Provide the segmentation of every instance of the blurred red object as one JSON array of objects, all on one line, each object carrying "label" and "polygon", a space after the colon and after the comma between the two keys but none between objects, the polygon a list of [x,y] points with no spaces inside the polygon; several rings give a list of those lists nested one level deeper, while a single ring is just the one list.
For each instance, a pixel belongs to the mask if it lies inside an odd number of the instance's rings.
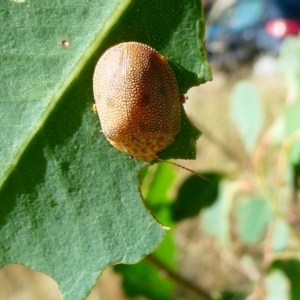
[{"label": "blurred red object", "polygon": [[270,34],[274,36],[279,38],[283,38],[290,35],[298,35],[300,31],[300,21],[292,19],[286,19],[280,18],[282,19],[277,19],[270,21],[266,24],[266,31]]}]

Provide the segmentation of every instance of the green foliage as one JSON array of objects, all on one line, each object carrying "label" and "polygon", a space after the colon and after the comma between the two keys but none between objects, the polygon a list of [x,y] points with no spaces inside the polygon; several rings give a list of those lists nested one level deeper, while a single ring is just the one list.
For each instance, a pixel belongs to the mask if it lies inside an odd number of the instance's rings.
[{"label": "green foliage", "polygon": [[276,270],[269,274],[265,281],[265,283],[267,294],[267,300],[288,300],[290,299],[289,294],[290,296],[289,282],[287,278],[284,274],[284,273],[278,270]]},{"label": "green foliage", "polygon": [[[176,270],[175,260],[174,225],[170,213],[170,203],[172,200],[168,194],[168,192],[174,183],[175,175],[173,168],[167,164],[160,164],[147,169],[146,173],[147,175],[143,183],[142,189],[146,203],[159,221],[171,228],[160,246],[153,254],[154,259],[158,260],[172,270]],[[149,260],[145,259],[138,263],[133,265],[115,265],[113,269],[123,275],[123,288],[127,296],[134,297],[141,295],[145,296],[150,299],[154,299],[165,300],[173,298],[175,288],[175,284],[166,277],[162,276],[155,266]]]},{"label": "green foliage", "polygon": [[208,182],[199,177],[195,175],[190,176],[183,182],[178,190],[177,200],[172,204],[172,215],[175,222],[198,215],[201,210],[202,209],[213,204],[218,196],[218,191],[219,183],[222,177],[222,175],[215,173],[203,173],[202,175],[209,180]]},{"label": "green foliage", "polygon": [[232,118],[235,123],[238,130],[239,131],[246,150],[251,153],[253,151],[263,125],[263,110],[259,95],[257,91],[254,86],[247,82],[238,82],[234,88],[231,101],[231,112]]},{"label": "green foliage", "polygon": [[[296,102],[291,105],[286,109],[285,116],[286,132],[287,136],[290,136],[294,134],[299,135],[300,121],[299,114],[300,116],[300,97]],[[289,148],[289,159],[292,164],[296,166],[299,164],[300,160],[300,141],[298,140],[292,143],[290,150]]]},{"label": "green foliage", "polygon": [[[193,217],[192,230],[199,234],[199,248],[202,243],[210,243],[211,247],[204,253],[193,244],[192,248],[198,251],[199,260],[209,261],[209,252],[218,250],[220,254],[217,261],[212,260],[202,269],[197,269],[201,278],[213,276],[215,279],[220,277],[217,265],[230,265],[240,277],[245,277],[249,284],[248,289],[241,288],[237,282],[234,291],[227,287],[216,290],[214,285],[210,286],[212,297],[206,299],[260,299],[275,300],[300,299],[299,279],[300,263],[299,257],[300,249],[299,213],[300,209],[299,196],[299,175],[300,157],[299,153],[300,129],[299,117],[300,81],[300,42],[298,38],[285,42],[280,60],[282,66],[286,66],[286,75],[289,98],[276,120],[270,120],[268,108],[272,111],[272,99],[264,99],[264,96],[254,83],[243,81],[233,87],[232,97],[229,103],[231,116],[242,144],[237,153],[234,144],[228,144],[225,151],[219,143],[220,150],[239,154],[229,156],[238,166],[224,171],[223,166],[219,166],[221,171],[207,171],[202,174],[209,178],[209,183],[193,175],[182,181],[173,198],[169,196],[165,187],[171,185],[169,175],[159,170],[151,177],[149,172],[143,182],[148,182],[149,190],[147,200],[152,203],[151,209],[156,213],[156,217],[165,224],[172,224],[173,229],[177,223],[189,223],[189,218]],[[163,261],[168,259],[168,251],[161,251],[165,252],[158,258]],[[187,242],[194,235],[188,231],[188,236],[182,239]],[[149,292],[141,292],[132,295],[142,294],[151,298]],[[168,216],[173,223],[169,223],[161,215]],[[223,136],[228,135],[228,129],[224,127]],[[198,219],[201,232],[195,225]],[[124,275],[124,285],[128,280],[127,275]],[[293,65],[289,73],[290,59]],[[176,270],[174,266],[170,265],[170,270]],[[157,251],[166,248],[162,245]],[[154,299],[163,295],[154,295]],[[231,277],[230,271],[226,277]],[[123,266],[127,269],[132,266]]]},{"label": "green foliage", "polygon": [[161,154],[159,155],[160,159],[166,160],[172,158],[177,159],[181,158],[192,159],[196,159],[196,147],[195,147],[197,139],[200,137],[201,133],[189,120],[183,108],[182,107],[181,130],[177,136],[173,143],[163,150]]},{"label": "green foliage", "polygon": [[235,211],[239,229],[239,236],[242,242],[246,244],[254,244],[259,242],[265,230],[271,219],[272,215],[270,208],[264,199],[257,197],[248,197],[245,199],[241,199],[236,207]]},{"label": "green foliage", "polygon": [[[203,38],[204,30],[201,4],[194,1],[153,1],[150,6],[148,1],[105,1],[99,0],[58,2],[54,5],[41,1],[2,1],[0,6],[1,33],[0,54],[1,58],[0,119],[1,166],[0,173],[0,266],[12,262],[21,263],[50,275],[57,281],[64,299],[82,299],[87,295],[102,271],[108,266],[117,263],[135,263],[154,250],[165,236],[165,230],[149,213],[140,198],[138,172],[146,164],[131,160],[124,154],[111,147],[100,132],[98,117],[90,111],[93,103],[92,86],[93,69],[99,56],[110,46],[123,41],[140,41],[152,46],[181,67],[176,72],[181,91],[185,91],[192,86],[210,79],[210,70],[205,58]],[[199,136],[199,131],[183,116],[184,129],[179,138],[187,144],[182,145],[177,141],[164,157],[195,158],[195,141]]]},{"label": "green foliage", "polygon": [[291,95],[293,95],[292,103],[286,109],[284,116],[285,126],[285,130],[286,134],[289,144],[289,153],[288,157],[290,161],[296,168],[297,173],[297,167],[300,163],[300,143],[299,139],[300,133],[300,122],[299,118],[300,108],[300,92],[299,88],[300,76],[300,63],[299,59],[300,51],[300,44],[299,40],[295,39],[289,39],[283,46],[282,51],[282,55],[280,59],[280,65],[283,73],[285,74]]},{"label": "green foliage", "polygon": [[231,292],[223,292],[222,294],[222,298],[220,299],[225,300],[243,300],[245,299],[245,295],[240,294]]},{"label": "green foliage", "polygon": [[114,268],[115,271],[122,274],[123,278],[123,286],[122,286],[128,297],[132,298],[143,295],[149,299],[165,300],[172,299],[174,288],[174,284],[167,278],[162,278],[157,271],[157,269],[152,266],[144,260],[134,265],[116,265]]},{"label": "green foliage", "polygon": [[[176,176],[171,165],[160,163],[147,168],[145,163],[134,161],[112,147],[99,131],[99,120],[90,110],[93,103],[92,82],[93,69],[99,56],[109,47],[123,41],[138,41],[148,44],[168,57],[177,77],[181,92],[185,93],[190,87],[211,79],[210,69],[206,61],[203,39],[204,31],[201,3],[194,1],[145,1],[105,1],[99,0],[60,2],[53,6],[37,1],[1,1],[0,18],[3,28],[1,37],[0,140],[0,266],[12,262],[20,263],[48,274],[57,281],[64,299],[84,299],[103,270],[110,265],[123,277],[123,287],[128,297],[144,296],[150,299],[172,299],[178,289],[179,283],[194,292],[198,298],[232,300],[263,297],[270,300],[299,299],[300,249],[299,215],[300,159],[300,42],[298,38],[287,40],[283,47],[280,62],[288,87],[287,103],[278,119],[268,128],[264,98],[253,83],[241,81],[233,88],[230,104],[230,114],[242,144],[237,155],[230,155],[239,162],[235,168],[207,170],[204,174],[210,181],[205,181],[193,175],[184,180],[176,189]],[[220,265],[230,264],[235,271],[248,279],[251,288],[245,291],[211,287],[208,292],[197,282],[180,277],[180,270],[176,258],[176,227],[189,221],[192,216],[201,229],[200,238],[218,248],[220,260],[214,263]],[[196,158],[195,143],[201,133],[189,120],[183,110],[182,130],[172,145],[162,152],[160,158]],[[216,270],[209,268],[196,271],[220,277]],[[146,203],[141,200],[139,171],[143,182],[141,189]],[[170,277],[161,277],[160,268]],[[232,134],[224,127],[224,136]],[[236,145],[227,145],[226,153]]]},{"label": "green foliage", "polygon": [[300,295],[299,279],[300,273],[300,263],[299,259],[289,259],[285,260],[278,260],[274,261],[270,268],[272,269],[270,270],[279,270],[283,272],[289,280],[290,288],[290,295],[289,299],[291,300],[295,300],[299,299]]},{"label": "green foliage", "polygon": [[202,226],[204,230],[207,234],[216,238],[222,243],[220,244],[227,245],[229,240],[229,216],[228,214],[230,210],[230,203],[224,199],[224,195],[226,198],[226,192],[225,192],[228,188],[228,184],[221,182],[218,188],[219,192],[218,193],[218,197],[214,203],[210,207],[206,209],[202,212],[201,220]]},{"label": "green foliage", "polygon": [[272,245],[272,250],[276,252],[276,251],[280,251],[284,250],[287,244],[289,236],[289,229],[286,223],[282,220],[278,218],[277,218],[274,223],[274,237]]},{"label": "green foliage", "polygon": [[262,297],[257,291],[261,289],[263,293],[263,299],[273,300],[300,299],[299,284],[299,257],[300,245],[299,218],[300,138],[300,41],[297,37],[286,41],[283,46],[282,53],[279,61],[286,80],[288,91],[287,103],[279,116],[270,127],[263,131],[263,117],[265,113],[265,105],[273,105],[269,103],[262,105],[263,98],[257,88],[251,83],[243,81],[236,84],[233,89],[230,105],[231,116],[236,126],[243,144],[244,152],[238,159],[245,157],[244,169],[220,182],[218,198],[210,207],[204,209],[201,216],[201,224],[206,234],[211,236],[219,242],[220,247],[232,255],[240,257],[236,262],[247,274],[252,281],[253,291],[251,295]]}]

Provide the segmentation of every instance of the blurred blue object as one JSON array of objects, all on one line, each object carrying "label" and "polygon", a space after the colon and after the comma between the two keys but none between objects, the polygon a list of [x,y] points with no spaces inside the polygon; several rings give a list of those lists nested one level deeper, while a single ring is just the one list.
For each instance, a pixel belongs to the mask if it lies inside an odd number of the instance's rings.
[{"label": "blurred blue object", "polygon": [[[221,65],[227,65],[233,62],[247,62],[251,61],[260,53],[268,53],[277,57],[281,44],[284,38],[290,35],[297,35],[300,31],[300,0],[241,0],[231,1],[221,0],[215,2],[210,11],[207,18],[206,41],[206,46],[209,62]],[[224,9],[224,3],[228,4]]]}]

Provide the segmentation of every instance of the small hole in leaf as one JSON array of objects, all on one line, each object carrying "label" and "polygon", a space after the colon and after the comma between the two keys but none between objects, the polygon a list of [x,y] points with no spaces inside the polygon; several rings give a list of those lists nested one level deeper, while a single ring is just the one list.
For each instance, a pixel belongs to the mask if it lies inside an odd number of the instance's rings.
[{"label": "small hole in leaf", "polygon": [[62,39],[64,40],[61,40],[61,46],[66,48],[70,46],[70,41],[66,39]]}]

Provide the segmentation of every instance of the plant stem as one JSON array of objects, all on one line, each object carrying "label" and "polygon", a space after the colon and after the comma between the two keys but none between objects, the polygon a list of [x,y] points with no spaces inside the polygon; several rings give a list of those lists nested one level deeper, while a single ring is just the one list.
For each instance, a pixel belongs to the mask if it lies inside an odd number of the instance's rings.
[{"label": "plant stem", "polygon": [[164,272],[166,275],[168,277],[186,289],[196,294],[201,297],[201,300],[214,300],[209,294],[209,293],[204,290],[204,288],[197,286],[181,276],[177,273],[172,270],[161,261],[154,256],[150,254],[144,258],[152,265]]}]

